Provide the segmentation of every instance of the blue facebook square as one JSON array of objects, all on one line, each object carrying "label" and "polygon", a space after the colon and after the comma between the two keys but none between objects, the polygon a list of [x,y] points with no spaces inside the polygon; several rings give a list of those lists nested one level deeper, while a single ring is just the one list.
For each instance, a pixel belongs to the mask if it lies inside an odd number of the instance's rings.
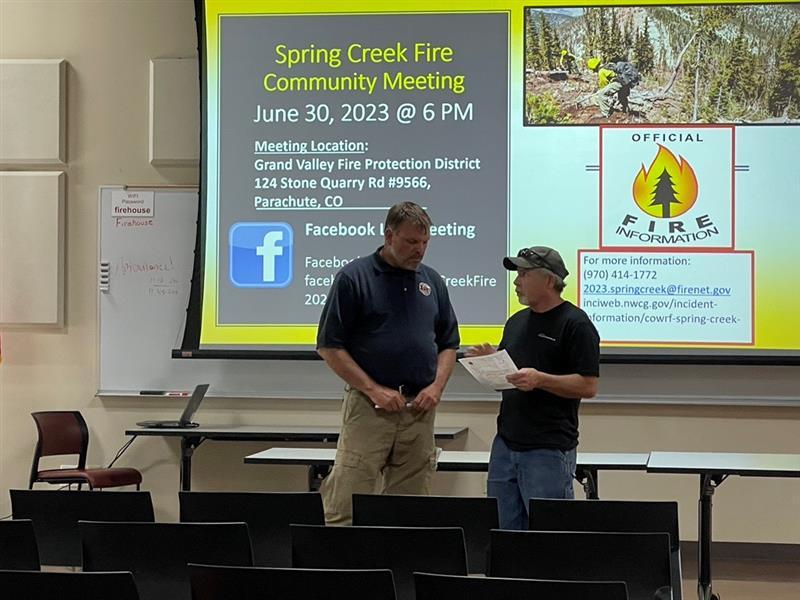
[{"label": "blue facebook square", "polygon": [[229,232],[230,252],[230,279],[235,287],[282,288],[288,286],[292,279],[293,230],[289,224],[284,222],[242,222],[232,225]]}]

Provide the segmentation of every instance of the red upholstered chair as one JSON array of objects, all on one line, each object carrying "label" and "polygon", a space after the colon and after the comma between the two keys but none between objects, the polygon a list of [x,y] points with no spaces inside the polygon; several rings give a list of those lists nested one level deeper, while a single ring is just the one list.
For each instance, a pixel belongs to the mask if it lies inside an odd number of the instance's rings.
[{"label": "red upholstered chair", "polygon": [[[38,440],[32,465],[29,486],[31,490],[34,483],[39,482],[55,484],[68,484],[77,483],[79,490],[82,484],[87,484],[90,489],[135,485],[138,491],[142,478],[141,473],[133,468],[85,468],[89,438],[88,428],[84,419],[79,411],[45,411],[31,413],[38,430]],[[39,470],[39,459],[44,456],[65,455],[78,454],[77,468]]]}]

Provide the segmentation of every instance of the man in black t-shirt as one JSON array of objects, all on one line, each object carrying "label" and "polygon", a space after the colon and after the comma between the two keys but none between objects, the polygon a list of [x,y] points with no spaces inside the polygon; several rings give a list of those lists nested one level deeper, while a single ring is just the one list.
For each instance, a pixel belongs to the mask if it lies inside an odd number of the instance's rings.
[{"label": "man in black t-shirt", "polygon": [[[536,246],[520,250],[517,256],[503,258],[504,268],[518,272],[513,284],[520,303],[529,307],[512,315],[506,323],[499,349],[505,349],[520,370],[506,378],[515,388],[504,391],[497,423],[498,431],[491,449],[488,480],[488,496],[497,497],[501,529],[528,529],[528,503],[530,498],[572,498],[578,439],[578,411],[580,399],[596,396],[599,376],[599,335],[585,312],[561,297],[568,272],[560,255],[552,248]],[[495,351],[489,344],[470,348],[468,355],[485,355]]]},{"label": "man in black t-shirt", "polygon": [[445,284],[440,275],[422,262],[430,235],[431,220],[421,207],[411,202],[403,202],[390,208],[385,224],[384,245],[371,255],[354,260],[341,269],[335,278],[320,319],[317,341],[318,352],[332,370],[347,384],[343,409],[343,424],[333,469],[321,486],[327,524],[350,525],[352,512],[351,499],[353,493],[374,493],[378,476],[383,475],[383,492],[390,494],[428,494],[436,463],[436,450],[434,442],[434,413],[453,368],[459,341],[458,326]]}]

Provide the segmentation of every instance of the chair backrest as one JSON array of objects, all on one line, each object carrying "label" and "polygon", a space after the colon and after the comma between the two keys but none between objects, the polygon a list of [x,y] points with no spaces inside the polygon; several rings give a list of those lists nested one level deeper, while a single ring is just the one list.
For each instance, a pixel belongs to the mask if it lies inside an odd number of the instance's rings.
[{"label": "chair backrest", "polygon": [[324,525],[324,513],[320,493],[218,492],[180,492],[180,521],[185,522],[243,522],[247,523],[253,546],[254,564],[259,566],[291,567],[291,546],[290,523],[301,524]]},{"label": "chair backrest", "polygon": [[38,571],[40,567],[39,556],[33,523],[30,519],[0,521],[0,569],[15,570]]},{"label": "chair backrest", "polygon": [[12,511],[15,518],[32,519],[39,549],[41,565],[81,566],[81,540],[77,521],[154,522],[154,511],[150,493],[145,491],[119,491],[102,493],[86,491],[26,490],[11,490],[10,491]]},{"label": "chair backrest", "polygon": [[265,600],[269,598],[284,600],[307,600],[317,598],[328,600],[352,600],[363,597],[373,600],[395,600],[395,591],[391,570],[369,570],[305,569],[253,567],[229,567],[189,564],[193,600]]},{"label": "chair backrest", "polygon": [[137,523],[93,522],[80,521],[78,525],[82,537],[83,571],[108,571],[131,570],[142,600],[190,600],[191,594],[187,563],[252,566],[252,552],[246,523]]},{"label": "chair backrest", "polygon": [[292,525],[292,566],[300,568],[365,569],[390,569],[394,576],[396,593],[399,600],[414,600],[413,571],[421,571],[458,575],[467,575],[466,552],[463,531],[459,528],[410,528],[388,527],[332,527],[305,525]]},{"label": "chair backrest", "polygon": [[468,561],[468,569],[470,573],[485,573],[490,530],[499,528],[497,498],[480,497],[412,496],[390,495],[353,494],[353,525],[360,526],[441,527],[461,527],[464,532]]},{"label": "chair backrest", "polygon": [[132,574],[127,572],[92,573],[66,572],[0,571],[0,589],[6,598],[23,598],[27,600],[108,600],[140,600]]},{"label": "chair backrest", "polygon": [[669,536],[665,533],[558,532],[557,532],[492,530],[491,537],[489,575],[493,577],[516,577],[534,579],[555,579],[585,581],[625,581],[631,600],[652,600],[655,593],[660,587],[671,587]]},{"label": "chair backrest", "polygon": [[40,458],[44,456],[67,455],[78,454],[77,469],[85,469],[89,435],[88,428],[84,419],[79,411],[42,411],[31,413],[37,427],[38,437],[31,468],[29,480],[29,488],[32,488],[34,483],[37,479]]},{"label": "chair backrest", "polygon": [[483,577],[469,577],[423,573],[414,573],[416,594],[416,600],[481,600],[489,598],[500,600],[629,600],[625,582],[598,582],[518,579]]},{"label": "chair backrest", "polygon": [[81,469],[85,468],[89,437],[87,424],[79,411],[43,411],[31,413],[37,427],[38,439],[35,451],[31,477],[32,483],[38,470],[38,462],[40,457],[47,456],[79,454],[77,467]]},{"label": "chair backrest", "polygon": [[599,500],[557,500],[532,498],[529,504],[529,529],[541,531],[594,531],[617,532],[663,532],[669,534],[671,550],[676,551],[680,546],[678,516],[678,503],[674,501],[621,501]]},{"label": "chair backrest", "polygon": [[674,600],[680,600],[682,596],[682,579],[678,514],[678,503],[674,501],[630,501],[539,499],[533,498],[529,504],[529,526],[530,530],[549,531],[591,531],[614,532],[664,532],[669,534],[670,538],[672,584]]}]

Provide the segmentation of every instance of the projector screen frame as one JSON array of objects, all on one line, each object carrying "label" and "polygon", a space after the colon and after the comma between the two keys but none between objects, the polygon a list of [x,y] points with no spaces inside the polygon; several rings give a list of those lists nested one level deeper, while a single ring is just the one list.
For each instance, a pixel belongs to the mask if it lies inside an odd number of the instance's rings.
[{"label": "projector screen frame", "polygon": [[[208,183],[207,176],[208,147],[205,132],[207,121],[206,41],[205,0],[194,0],[195,18],[198,37],[199,75],[201,125],[200,138],[201,160],[199,191],[199,206],[195,249],[190,298],[181,348],[172,349],[172,357],[179,359],[216,359],[321,360],[315,350],[306,347],[290,349],[279,345],[272,349],[250,349],[200,348],[203,288],[203,275],[205,268],[205,253],[207,214],[206,192]],[[601,362],[608,364],[668,364],[691,365],[754,365],[787,366],[800,365],[800,347],[796,352],[763,350],[707,348],[703,349],[684,348],[656,349],[652,346],[626,346],[624,350],[618,345],[601,346]],[[566,6],[562,3],[531,3],[525,6],[532,8]],[[589,127],[599,127],[596,125],[579,123],[574,125]],[[696,2],[705,5],[726,3]],[[624,5],[639,6],[634,1]]]}]

